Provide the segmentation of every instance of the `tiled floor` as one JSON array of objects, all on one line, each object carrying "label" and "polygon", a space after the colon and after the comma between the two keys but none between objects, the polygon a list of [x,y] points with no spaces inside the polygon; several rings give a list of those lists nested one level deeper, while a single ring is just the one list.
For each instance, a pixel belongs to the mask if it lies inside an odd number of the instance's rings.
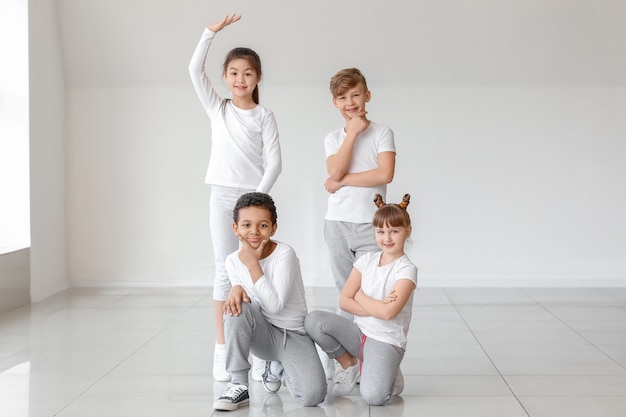
[{"label": "tiled floor", "polygon": [[[331,417],[371,416],[554,417],[626,417],[626,289],[458,289],[421,288],[416,293],[408,350],[402,365],[406,386],[404,393],[383,407],[369,407],[359,398],[357,388],[351,397],[329,397],[320,407],[302,408],[282,387],[278,395],[267,394],[259,383],[251,382],[251,406],[232,412],[214,412],[211,406],[216,395],[222,394],[225,384],[213,382],[211,375],[214,334],[210,291],[206,289],[74,289],[37,304],[0,315],[0,417],[70,417],[205,416],[215,415],[276,416],[287,415]],[[309,309],[335,307],[337,296],[334,289],[308,288]]]}]

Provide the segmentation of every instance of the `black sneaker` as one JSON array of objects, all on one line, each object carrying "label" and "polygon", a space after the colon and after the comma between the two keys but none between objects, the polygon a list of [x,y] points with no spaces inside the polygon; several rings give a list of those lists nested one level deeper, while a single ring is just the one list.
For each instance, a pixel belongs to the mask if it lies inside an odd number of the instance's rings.
[{"label": "black sneaker", "polygon": [[228,383],[226,390],[223,395],[216,400],[213,405],[215,410],[219,410],[230,411],[235,410],[241,406],[248,405],[249,402],[248,387],[242,384],[238,384]]}]

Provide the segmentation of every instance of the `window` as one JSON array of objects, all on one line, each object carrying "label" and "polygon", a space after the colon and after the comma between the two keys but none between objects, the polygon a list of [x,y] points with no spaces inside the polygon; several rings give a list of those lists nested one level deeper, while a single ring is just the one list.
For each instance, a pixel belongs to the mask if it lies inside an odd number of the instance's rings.
[{"label": "window", "polygon": [[28,0],[1,0],[0,5],[0,39],[2,55],[0,59],[0,254],[30,246],[29,130],[28,9]]}]

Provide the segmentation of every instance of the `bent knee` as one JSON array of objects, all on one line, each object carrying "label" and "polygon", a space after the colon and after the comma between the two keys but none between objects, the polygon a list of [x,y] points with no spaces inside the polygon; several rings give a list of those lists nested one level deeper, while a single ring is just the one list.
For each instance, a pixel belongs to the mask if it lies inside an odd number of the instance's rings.
[{"label": "bent knee", "polygon": [[377,406],[382,406],[391,398],[391,394],[388,392],[373,392],[369,393],[361,393],[364,400],[368,405]]},{"label": "bent knee", "polygon": [[320,324],[324,322],[323,317],[325,312],[323,311],[315,310],[308,313],[305,317],[304,323],[305,329],[309,334],[318,332]]},{"label": "bent knee", "polygon": [[326,390],[320,391],[301,396],[299,399],[302,405],[306,407],[310,407],[317,406],[325,400],[326,394]]}]

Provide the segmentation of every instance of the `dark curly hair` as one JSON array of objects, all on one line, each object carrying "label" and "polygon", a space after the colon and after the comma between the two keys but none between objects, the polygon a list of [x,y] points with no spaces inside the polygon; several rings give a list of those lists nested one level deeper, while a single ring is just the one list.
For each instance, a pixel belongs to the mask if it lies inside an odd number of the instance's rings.
[{"label": "dark curly hair", "polygon": [[272,224],[276,224],[277,220],[277,212],[275,204],[271,196],[265,193],[255,192],[251,192],[242,195],[237,201],[233,210],[233,220],[236,224],[239,219],[239,210],[250,207],[259,207],[267,209],[270,212]]}]

